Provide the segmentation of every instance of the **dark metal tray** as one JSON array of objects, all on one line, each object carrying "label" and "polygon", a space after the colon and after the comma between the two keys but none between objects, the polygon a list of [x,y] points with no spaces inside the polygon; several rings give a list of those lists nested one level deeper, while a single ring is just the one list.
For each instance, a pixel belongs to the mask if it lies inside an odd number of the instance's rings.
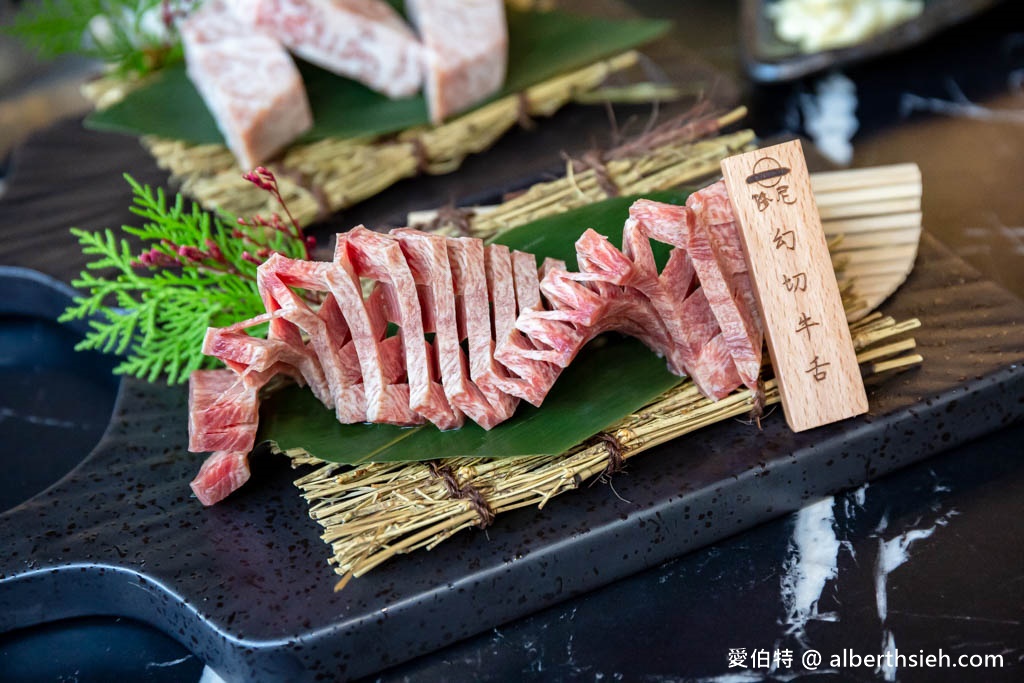
[{"label": "dark metal tray", "polygon": [[[294,476],[284,459],[255,455],[253,480],[239,494],[208,510],[191,498],[187,486],[202,458],[185,452],[185,390],[126,379],[121,383],[112,419],[101,441],[79,466],[53,486],[0,515],[0,632],[81,615],[120,615],[149,623],[181,642],[228,680],[310,680],[364,675],[534,611],[798,508],[807,498],[852,487],[1024,417],[1024,306],[926,236],[912,278],[883,308],[897,318],[920,317],[924,326],[916,336],[925,365],[869,386],[870,415],[795,435],[778,415],[766,421],[763,432],[740,422],[722,423],[656,449],[634,461],[614,482],[617,495],[600,483],[552,500],[543,511],[527,509],[502,515],[487,532],[464,532],[431,551],[402,556],[334,594],[327,550],[290,480]],[[26,458],[46,458],[28,439],[21,448]],[[3,277],[0,301],[9,301],[9,287],[26,285]]]},{"label": "dark metal tray", "polygon": [[754,80],[767,83],[788,81],[828,69],[838,68],[875,58],[888,53],[909,48],[997,4],[1000,0],[924,0],[924,9],[918,17],[851,46],[811,53],[802,53],[797,46],[783,41],[776,35],[773,24],[765,12],[765,6],[774,0],[743,0],[740,14],[741,51],[745,69]]}]

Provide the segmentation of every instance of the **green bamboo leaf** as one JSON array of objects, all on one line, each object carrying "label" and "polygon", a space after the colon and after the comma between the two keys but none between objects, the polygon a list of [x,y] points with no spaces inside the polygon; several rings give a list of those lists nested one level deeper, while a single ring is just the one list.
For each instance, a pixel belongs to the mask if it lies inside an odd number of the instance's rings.
[{"label": "green bamboo leaf", "polygon": [[[614,246],[621,247],[623,228],[628,212],[628,208],[639,196],[615,197],[564,213],[544,218],[515,228],[499,235],[491,240],[518,250],[537,255],[541,259],[547,256],[565,261],[570,270],[577,270],[575,242],[586,229],[590,228],[607,237]],[[644,195],[648,199],[678,204],[684,203],[689,193],[682,190],[667,190]],[[671,247],[652,241],[652,248],[659,268],[664,266]]]},{"label": "green bamboo leaf", "polygon": [[512,419],[487,432],[469,420],[461,429],[443,432],[431,426],[403,428],[386,425],[343,425],[337,422],[333,412],[318,402],[308,390],[293,386],[274,394],[265,401],[261,411],[261,439],[275,441],[281,449],[300,447],[322,459],[346,463],[411,461],[458,456],[505,457],[561,453],[642,406],[679,382],[680,378],[668,372],[664,362],[635,339],[608,336],[592,342],[564,372],[540,408],[522,404]]},{"label": "green bamboo leaf", "polygon": [[[461,430],[442,432],[431,426],[401,428],[388,425],[343,425],[305,389],[290,387],[271,395],[262,404],[258,441],[274,441],[282,449],[301,448],[321,459],[346,463],[415,461],[458,456],[504,457],[562,453],[646,404],[681,380],[666,369],[665,362],[637,340],[615,335],[604,335],[587,346],[563,373],[540,409],[522,403],[513,418],[488,432],[469,421]],[[574,241],[589,227],[609,237],[616,246],[621,244],[621,230],[634,196],[613,199],[524,225],[501,235],[494,241],[544,257],[553,256],[575,265]],[[673,191],[647,195],[657,200],[681,203],[687,198],[685,192]],[[661,250],[662,261],[668,250]]]},{"label": "green bamboo leaf", "polygon": [[[518,92],[530,86],[650,41],[666,32],[669,22],[643,19],[618,21],[553,12],[525,12],[508,9],[509,63],[505,87],[496,97]],[[153,76],[148,84],[131,92],[121,102],[87,117],[86,124],[90,128],[141,135],[155,135],[197,144],[223,144],[223,138],[205,104],[187,77],[184,66],[179,64],[167,67]],[[391,133],[430,122],[422,95],[393,101],[360,84],[305,63],[299,63],[314,115],[314,127],[303,139],[309,141],[330,137],[341,138],[371,137]]]}]

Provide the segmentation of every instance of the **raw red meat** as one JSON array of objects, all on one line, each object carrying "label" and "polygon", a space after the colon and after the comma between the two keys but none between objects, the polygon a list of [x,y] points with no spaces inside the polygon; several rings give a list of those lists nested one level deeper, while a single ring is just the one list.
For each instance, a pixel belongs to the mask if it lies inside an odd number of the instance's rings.
[{"label": "raw red meat", "polygon": [[[761,330],[728,201],[718,186],[693,194],[687,207],[640,200],[630,208],[621,251],[594,230],[586,230],[576,243],[579,272],[569,271],[563,262],[547,258],[538,270],[535,256],[471,238],[449,238],[402,228],[386,235],[359,227],[339,236],[333,263],[301,261],[275,254],[259,267],[257,280],[268,313],[226,328],[208,330],[204,351],[226,362],[228,369],[195,373],[190,396],[190,449],[216,451],[215,460],[200,473],[203,501],[218,498],[248,475],[243,454],[254,446],[260,389],[276,374],[287,374],[308,385],[325,405],[334,407],[340,422],[384,422],[406,426],[430,421],[442,430],[461,426],[466,416],[488,430],[511,416],[520,398],[539,406],[562,371],[592,338],[609,330],[635,336],[665,358],[671,371],[690,375],[704,394],[717,400],[744,384],[755,385],[760,367]],[[666,266],[658,272],[650,240],[673,245]],[[267,339],[251,337],[246,330],[260,323],[269,323]],[[322,304],[312,306],[296,289],[325,294]]]},{"label": "raw red meat", "polygon": [[179,26],[188,74],[216,120],[228,146],[242,168],[248,170],[271,157],[312,126],[312,117],[305,89],[295,64],[280,43],[265,32],[247,26],[232,14],[221,0],[208,0]]},{"label": "raw red meat", "polygon": [[395,10],[384,0],[228,0],[236,15],[257,29],[272,35],[300,57],[325,69],[356,80],[392,98],[405,97],[415,94],[420,88],[422,81],[421,48],[412,31]]},{"label": "raw red meat", "polygon": [[[373,263],[352,239],[367,231],[359,226],[348,234],[339,236],[336,249],[335,268],[326,269],[324,277],[327,288],[334,296],[350,329],[362,374],[362,397],[365,407],[365,421],[405,425],[422,423],[425,417],[416,413],[410,406],[410,386],[404,382],[393,382],[384,372],[382,346],[386,333],[386,321],[397,316],[394,305],[386,306],[387,289],[384,296],[375,299],[371,297],[364,303],[359,277],[370,277],[368,269],[379,268],[381,264]],[[419,358],[416,349],[423,343],[421,334],[418,343],[412,344],[403,339],[407,365],[410,358]],[[412,371],[422,380],[424,367],[413,367]],[[357,399],[361,392],[356,388],[352,396]],[[360,260],[366,270],[360,270],[358,266]],[[370,302],[377,302],[373,308],[366,305]],[[416,395],[417,400],[423,400],[423,395]]]},{"label": "raw red meat", "polygon": [[193,373],[190,379],[189,406],[189,448],[193,451],[248,450],[253,447],[258,420],[258,386],[247,385],[243,377],[230,370],[204,370]]},{"label": "raw red meat", "polygon": [[393,233],[411,269],[422,305],[424,333],[434,332],[433,350],[435,356],[429,362],[430,369],[436,367],[440,376],[438,404],[443,405],[450,417],[446,425],[438,424],[439,428],[457,428],[464,423],[464,408],[469,406],[471,391],[464,354],[460,345],[456,309],[456,293],[451,266],[448,256],[447,240],[443,237],[411,230],[401,230]]},{"label": "raw red meat", "polygon": [[497,385],[501,378],[493,362],[494,333],[491,322],[490,299],[487,286],[485,248],[481,240],[469,238],[448,239],[448,254],[451,265],[457,304],[458,319],[462,321],[460,338],[466,338],[469,361],[469,394],[460,409],[481,426],[487,430],[512,416],[518,401],[501,391]]},{"label": "raw red meat", "polygon": [[219,451],[212,454],[203,464],[195,479],[191,482],[190,486],[200,502],[207,506],[215,504],[243,485],[250,477],[250,471],[248,461],[249,449],[240,451]]},{"label": "raw red meat", "polygon": [[698,229],[692,231],[688,249],[709,302],[722,331],[726,347],[744,384],[752,389],[756,388],[762,360],[763,335],[739,235],[728,194],[723,180],[691,195],[686,204],[697,218]]},{"label": "raw red meat", "polygon": [[406,9],[422,40],[424,52],[425,88],[432,123],[438,124],[450,116],[465,110],[498,91],[505,80],[508,41],[504,10],[504,0],[406,0]]}]

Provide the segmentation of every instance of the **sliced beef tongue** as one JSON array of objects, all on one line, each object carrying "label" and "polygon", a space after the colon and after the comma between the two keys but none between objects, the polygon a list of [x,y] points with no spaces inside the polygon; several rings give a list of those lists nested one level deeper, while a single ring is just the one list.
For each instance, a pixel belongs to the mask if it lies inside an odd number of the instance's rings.
[{"label": "sliced beef tongue", "polygon": [[[674,343],[665,352],[671,371],[689,375],[704,395],[716,400],[722,398],[741,384],[733,356],[718,350],[725,347],[720,323],[711,306],[701,273],[713,279],[722,280],[717,261],[693,255],[691,248],[695,234],[703,234],[702,215],[695,214],[689,207],[672,205],[640,199],[630,207],[630,217],[624,229],[624,249],[644,273],[640,287],[652,299]],[[650,247],[650,238],[674,246],[664,270],[653,279],[648,275],[654,267],[653,253]]]},{"label": "sliced beef tongue", "polygon": [[[568,271],[564,262],[548,259],[538,268],[535,256],[471,238],[449,238],[403,228],[386,235],[359,227],[339,236],[333,262],[308,262],[274,255],[258,269],[258,284],[267,312],[250,320],[208,332],[203,351],[226,362],[227,370],[195,372],[190,387],[190,450],[215,452],[193,486],[202,501],[219,500],[248,476],[244,455],[255,443],[260,389],[276,374],[285,374],[309,385],[324,404],[335,408],[339,422],[381,422],[408,426],[429,421],[443,430],[461,426],[466,416],[488,430],[511,416],[520,398],[539,406],[560,374],[592,338],[608,330],[636,336],[666,360],[671,371],[690,375],[703,393],[716,401],[742,385],[756,386],[761,357],[761,330],[728,199],[719,185],[693,194],[687,207],[640,200],[633,205],[624,228],[622,251],[590,229],[576,243],[579,272]],[[658,271],[650,241],[672,245],[666,266]],[[245,330],[262,323],[270,324],[266,339],[251,337]],[[320,292],[323,302],[313,306],[295,290]]]},{"label": "sliced beef tongue", "polygon": [[230,370],[201,370],[193,373],[190,378],[189,399],[189,449],[196,452],[226,450],[250,450],[254,445],[258,416],[258,392],[262,385],[254,386],[246,383],[245,378]]},{"label": "sliced beef tongue", "polygon": [[[694,346],[691,329],[692,321],[684,316],[685,298],[676,297],[678,290],[688,290],[691,283],[686,278],[689,274],[685,267],[676,269],[679,281],[660,276],[657,270],[650,242],[652,238],[677,247],[673,252],[684,256],[684,265],[690,261],[685,254],[685,246],[693,226],[693,214],[673,205],[641,201],[633,205],[623,231],[623,254],[635,265],[630,284],[648,298],[662,322],[671,343],[667,348],[660,349],[667,359],[670,370],[677,374],[693,374]],[[689,296],[700,296],[699,291]]]},{"label": "sliced beef tongue", "polygon": [[[393,236],[370,231],[361,226],[348,232],[347,245],[357,276],[370,279],[391,286],[393,305],[389,307],[389,320],[398,326],[403,342],[409,399],[406,407],[414,413],[424,417],[442,429],[454,428],[461,422],[446,399],[442,387],[433,376],[434,360],[428,356],[428,346],[425,342],[423,321],[416,282],[398,240]],[[386,386],[384,392],[393,394],[393,390]]]},{"label": "sliced beef tongue", "polygon": [[525,311],[538,309],[540,305],[539,286],[536,262],[533,256],[522,252],[512,252],[503,245],[489,245],[485,253],[488,288],[492,303],[494,319],[494,372],[488,376],[484,386],[491,385],[496,390],[511,397],[524,400],[538,406],[557,377],[557,369],[549,363],[530,358],[523,354],[536,350],[533,345],[523,333],[516,328],[517,321]]},{"label": "sliced beef tongue", "polygon": [[[751,388],[756,388],[760,370],[763,338],[753,293],[731,204],[723,180],[689,195],[685,208],[640,199],[630,208],[630,216],[642,224],[651,238],[682,248],[673,251],[669,263],[660,276],[664,280],[671,276],[680,288],[693,271],[700,288],[685,299],[691,310],[686,316],[686,326],[691,327],[706,320],[703,301],[689,301],[692,296],[704,296],[717,323],[722,339],[714,342],[712,349],[724,345],[742,383]],[[689,360],[689,373],[707,396],[719,398],[733,390],[720,380],[729,374],[717,354],[707,350],[708,361]],[[706,337],[709,331],[707,326],[696,341],[696,349],[704,350],[714,337]],[[705,382],[703,378],[710,374],[719,378],[714,382]],[[673,295],[674,302],[682,300]]]},{"label": "sliced beef tongue", "polygon": [[[292,357],[296,359],[295,365],[317,398],[328,407],[334,407],[335,403],[332,381],[337,373],[337,356],[332,341],[326,337],[325,324],[288,285],[287,274],[276,272],[274,267],[282,256],[273,255],[266,266],[258,269],[257,280],[259,289],[268,311],[277,313],[270,322],[268,340],[280,340],[292,353]],[[309,335],[309,343],[305,342],[302,335],[303,330]]]},{"label": "sliced beef tongue", "polygon": [[494,330],[495,349],[498,345],[498,340],[506,339],[514,330],[518,312],[511,254],[509,248],[503,245],[491,244],[486,247],[485,261],[488,292],[492,306]]},{"label": "sliced beef tongue", "polygon": [[[689,374],[704,394],[714,399],[722,398],[742,383],[733,355],[698,277],[698,269],[686,250],[694,234],[704,229],[689,208],[641,200],[632,207],[623,233],[623,252],[613,247],[604,236],[587,230],[576,244],[580,273],[570,273],[562,269],[551,269],[540,284],[547,310],[529,310],[519,316],[515,327],[526,337],[519,347],[498,355],[503,362],[511,353],[564,368],[590,339],[604,331],[617,331],[638,337],[667,360],[670,370],[678,374]],[[675,246],[664,269],[658,273],[650,243],[652,239]],[[701,263],[704,272],[714,269],[718,261]],[[710,276],[725,279],[721,272]]]},{"label": "sliced beef tongue", "polygon": [[203,505],[211,505],[221,500],[249,480],[248,454],[254,446],[258,423],[258,394],[264,383],[277,373],[277,364],[263,373],[237,374],[232,370],[198,370],[190,376],[189,405],[189,450],[195,452],[212,451],[191,484],[192,489]]}]

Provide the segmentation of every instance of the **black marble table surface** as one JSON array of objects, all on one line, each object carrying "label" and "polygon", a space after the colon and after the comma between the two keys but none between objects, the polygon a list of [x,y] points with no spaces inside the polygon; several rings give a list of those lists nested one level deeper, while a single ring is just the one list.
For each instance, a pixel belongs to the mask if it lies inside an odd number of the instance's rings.
[{"label": "black marble table surface", "polygon": [[[373,676],[372,680],[485,680],[702,681],[717,683],[806,680],[841,681],[1024,681],[1024,457],[1024,425],[1017,424],[853,491],[816,502],[802,510],[582,596]],[[845,70],[857,96],[854,167],[915,160],[924,173],[924,228],[976,268],[1019,297],[1024,295],[1024,111],[1024,26],[1014,2],[1006,4],[915,49]],[[217,679],[198,659],[169,638],[124,620],[91,617],[10,634],[0,639],[0,680],[110,680],[118,676],[155,681]],[[752,124],[763,137],[790,130],[805,134],[807,104],[821,86],[822,75],[770,88],[755,88],[744,79],[738,60],[736,10],[732,3],[637,0],[631,3],[639,12],[677,19],[673,35],[652,50],[656,64],[681,53],[719,74],[712,86],[721,102],[742,100],[751,106]],[[345,223],[365,221],[490,189],[481,181],[486,155],[471,160],[458,176],[404,183],[338,218]],[[42,255],[46,236],[16,233],[2,250],[5,263],[34,266],[64,279],[77,268]],[[607,132],[602,118],[572,107],[557,116],[558,127],[577,130],[569,151]],[[128,147],[95,170],[94,183],[115,183],[124,163],[136,163],[139,152]],[[96,209],[53,215],[55,228],[72,222],[110,224],[125,220]],[[535,135],[550,135],[543,126],[535,133],[516,131],[493,152],[512,159],[525,140],[539,151]],[[547,140],[551,149],[514,167],[522,175],[558,166],[556,140]],[[897,650],[908,659],[857,665],[856,658]],[[88,185],[54,189],[55,194],[78,194],[77,205],[88,206]],[[78,135],[70,122],[36,143]],[[913,666],[928,655],[935,655],[937,667]],[[162,182],[156,168],[145,170],[143,180]],[[512,171],[498,183],[515,181]]]}]

